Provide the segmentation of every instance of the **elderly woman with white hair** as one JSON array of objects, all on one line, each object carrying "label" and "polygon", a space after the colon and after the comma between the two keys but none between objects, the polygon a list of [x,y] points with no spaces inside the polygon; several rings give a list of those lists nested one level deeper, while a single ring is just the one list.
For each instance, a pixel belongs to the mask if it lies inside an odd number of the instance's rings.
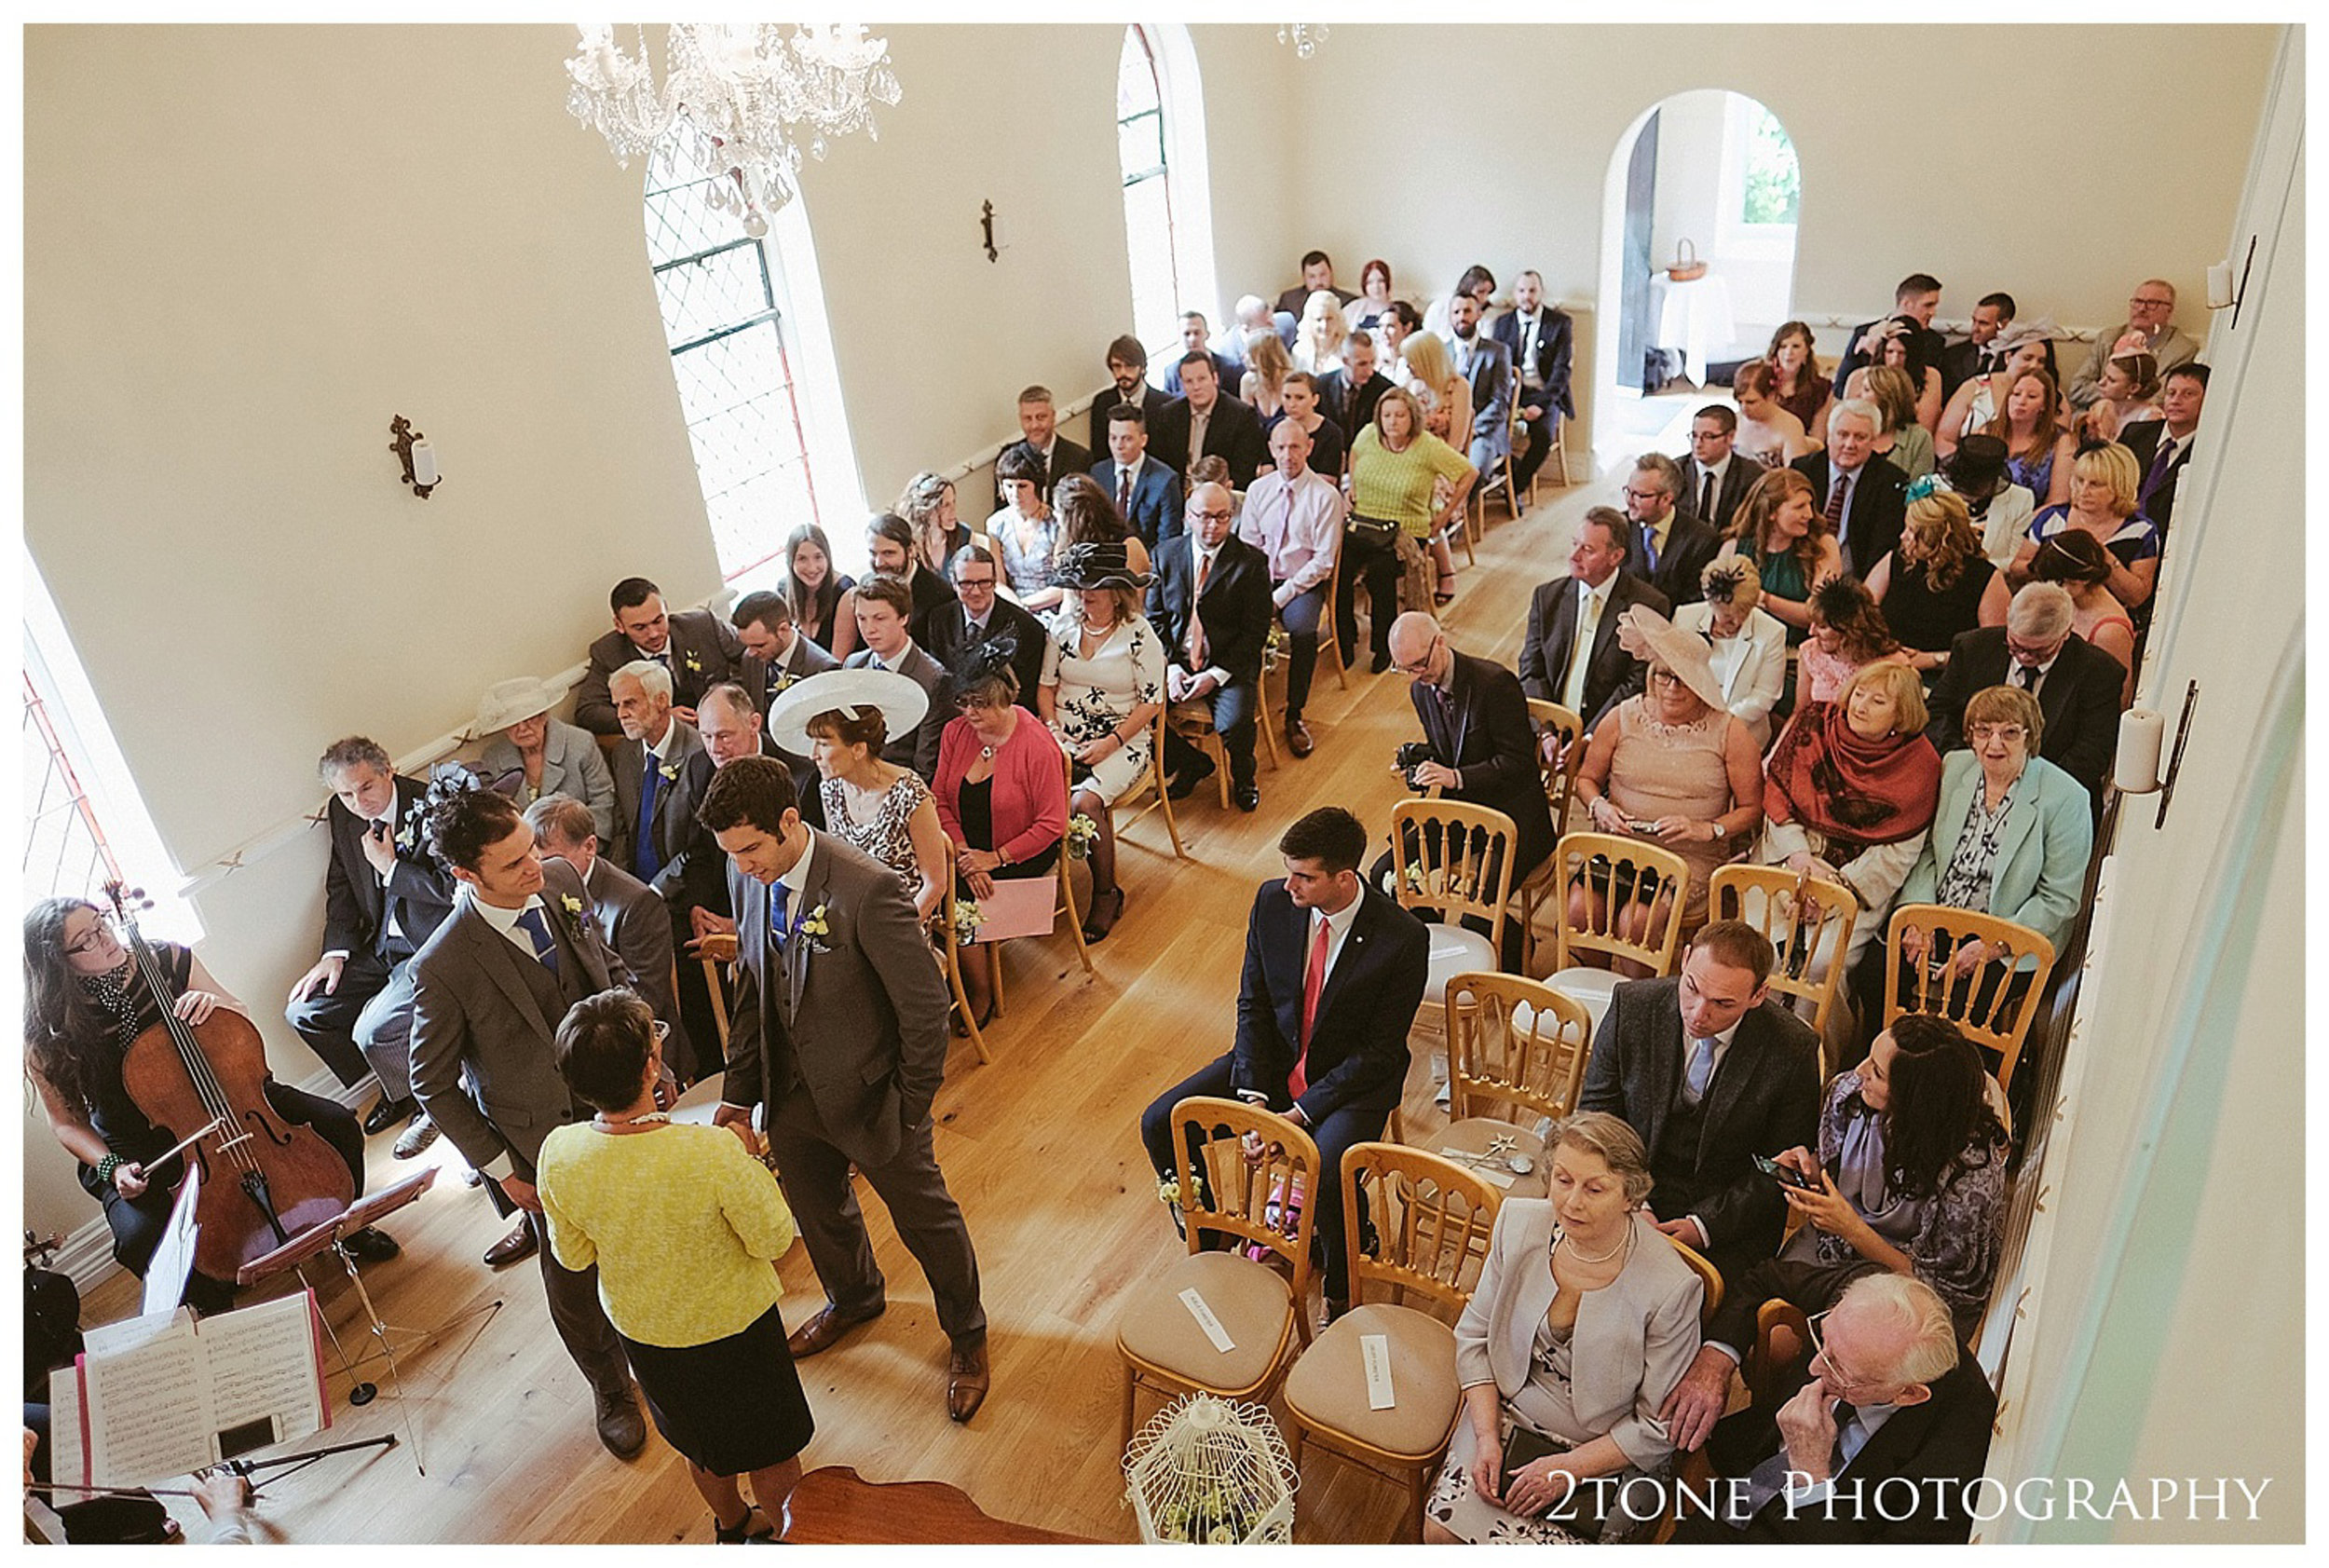
[{"label": "elderly woman with white hair", "polygon": [[1549,1198],[1507,1200],[1498,1211],[1482,1275],[1456,1328],[1457,1364],[1464,1411],[1425,1511],[1424,1544],[1616,1542],[1645,1536],[1662,1516],[1663,1488],[1623,1483],[1666,1470],[1675,1448],[1658,1411],[1698,1351],[1702,1282],[1657,1229],[1644,1201],[1653,1184],[1647,1150],[1631,1125],[1608,1112],[1581,1112],[1561,1122],[1547,1141]]},{"label": "elderly woman with white hair", "polygon": [[581,801],[590,811],[602,844],[614,841],[616,791],[605,753],[590,732],[550,716],[561,694],[548,683],[526,675],[496,683],[482,698],[474,725],[475,734],[489,737],[478,759],[478,770],[489,783],[524,807],[547,796],[562,794]]},{"label": "elderly woman with white hair", "polygon": [[1677,607],[1672,620],[1677,628],[1704,637],[1709,645],[1711,669],[1722,689],[1726,709],[1745,725],[1759,753],[1770,743],[1771,714],[1785,689],[1787,627],[1760,606],[1763,584],[1748,561],[1737,555],[1724,555],[1709,562],[1699,574],[1703,599]]}]

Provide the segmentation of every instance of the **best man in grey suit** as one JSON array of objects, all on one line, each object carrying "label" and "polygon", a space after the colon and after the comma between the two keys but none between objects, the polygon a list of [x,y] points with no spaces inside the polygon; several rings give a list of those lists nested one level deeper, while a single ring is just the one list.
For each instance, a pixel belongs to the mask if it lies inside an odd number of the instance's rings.
[{"label": "best man in grey suit", "polygon": [[773,697],[801,678],[840,666],[840,661],[820,645],[799,634],[791,603],[782,594],[765,590],[743,595],[730,614],[744,652],[738,682],[749,696],[756,713],[764,719]]},{"label": "best man in grey suit", "polygon": [[1781,1239],[1787,1205],[1752,1158],[1816,1143],[1819,1084],[1818,1040],[1810,1027],[1768,994],[1766,983],[1775,958],[1768,939],[1745,921],[1709,923],[1694,939],[1679,976],[1618,984],[1594,1043],[1578,1108],[1618,1114],[1643,1138],[1655,1183],[1649,1200],[1662,1230],[1708,1256],[1728,1279],[1773,1254]]},{"label": "best man in grey suit", "polygon": [[789,1336],[795,1357],[814,1356],[885,1309],[885,1289],[851,1180],[851,1165],[880,1196],[900,1236],[925,1271],[940,1324],[952,1343],[946,1403],[954,1421],[969,1421],[988,1390],[986,1321],[972,1240],[934,1159],[933,1105],[942,1083],[947,1039],[947,995],[903,883],[889,868],[800,823],[789,772],[773,759],[744,757],[719,770],[699,813],[730,860],[729,883],[739,928],[739,985],[716,1125],[734,1126],[749,1144],[753,1108],[764,1107],[768,1139],[828,1303]]},{"label": "best man in grey suit", "polygon": [[626,740],[614,751],[612,762],[617,799],[616,838],[608,852],[617,864],[661,893],[666,886],[665,873],[686,847],[693,832],[692,810],[711,768],[694,725],[677,718],[672,704],[671,675],[660,666],[642,660],[615,672],[610,687]]},{"label": "best man in grey suit", "polygon": [[573,1271],[559,1265],[549,1244],[534,1180],[540,1147],[552,1129],[592,1114],[573,1098],[556,1066],[552,1042],[557,1026],[574,1002],[632,980],[592,920],[579,877],[562,861],[541,859],[531,829],[507,797],[481,788],[434,807],[429,823],[436,847],[468,893],[412,961],[416,989],[411,1054],[414,1085],[422,1106],[471,1166],[486,1178],[497,1208],[524,1210],[534,1225],[552,1319],[568,1353],[593,1386],[599,1438],[618,1457],[632,1458],[645,1446],[645,1428],[622,1346],[600,1302],[595,1270]]}]

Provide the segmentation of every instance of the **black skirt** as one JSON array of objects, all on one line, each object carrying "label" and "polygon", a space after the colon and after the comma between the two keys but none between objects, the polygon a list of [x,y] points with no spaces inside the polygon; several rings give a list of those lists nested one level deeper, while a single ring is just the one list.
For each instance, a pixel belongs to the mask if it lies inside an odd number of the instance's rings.
[{"label": "black skirt", "polygon": [[813,1434],[813,1420],[786,1343],[786,1331],[774,1303],[758,1319],[738,1333],[699,1345],[681,1347],[655,1346],[622,1338],[630,1364],[656,1427],[673,1448],[696,1466],[716,1476],[733,1476],[777,1466],[799,1453]]}]

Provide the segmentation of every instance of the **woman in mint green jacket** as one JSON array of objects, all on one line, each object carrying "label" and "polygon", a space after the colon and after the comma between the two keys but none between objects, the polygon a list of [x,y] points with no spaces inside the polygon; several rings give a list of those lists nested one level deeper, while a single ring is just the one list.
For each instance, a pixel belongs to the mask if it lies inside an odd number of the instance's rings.
[{"label": "woman in mint green jacket", "polygon": [[[1965,708],[1962,729],[1968,748],[1945,756],[1932,833],[1900,892],[1899,904],[1939,904],[1992,914],[2029,927],[2062,951],[2079,902],[2092,847],[2091,804],[2085,789],[2059,768],[2036,756],[2043,720],[2037,700],[2020,689],[2001,684],[1975,693]],[[1958,973],[1969,972],[1990,957],[1981,943],[1968,943],[1951,957]],[[1922,957],[1923,933],[1903,933],[1904,956],[1914,961]]]}]

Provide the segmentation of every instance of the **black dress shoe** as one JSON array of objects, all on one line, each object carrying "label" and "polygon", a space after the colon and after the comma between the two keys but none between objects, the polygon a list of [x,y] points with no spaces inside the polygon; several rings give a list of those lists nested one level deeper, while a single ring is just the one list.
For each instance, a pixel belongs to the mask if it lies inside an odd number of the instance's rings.
[{"label": "black dress shoe", "polygon": [[415,1099],[409,1098],[391,1099],[384,1097],[365,1117],[361,1125],[363,1132],[368,1136],[377,1135],[403,1124],[418,1112],[419,1108]]},{"label": "black dress shoe", "polygon": [[347,1253],[361,1261],[376,1262],[395,1258],[401,1254],[401,1247],[393,1238],[375,1227],[367,1227],[343,1239],[343,1245]]},{"label": "black dress shoe", "polygon": [[1258,785],[1249,784],[1234,787],[1233,798],[1237,807],[1241,811],[1250,813],[1258,810],[1260,798]]},{"label": "black dress shoe", "polygon": [[1393,661],[1387,650],[1374,654],[1371,663],[1371,674],[1380,675],[1392,667]]},{"label": "black dress shoe", "polygon": [[1168,784],[1167,796],[1176,800],[1185,798],[1193,794],[1198,785],[1216,771],[1217,765],[1210,757],[1200,756],[1195,762],[1172,777]]}]

